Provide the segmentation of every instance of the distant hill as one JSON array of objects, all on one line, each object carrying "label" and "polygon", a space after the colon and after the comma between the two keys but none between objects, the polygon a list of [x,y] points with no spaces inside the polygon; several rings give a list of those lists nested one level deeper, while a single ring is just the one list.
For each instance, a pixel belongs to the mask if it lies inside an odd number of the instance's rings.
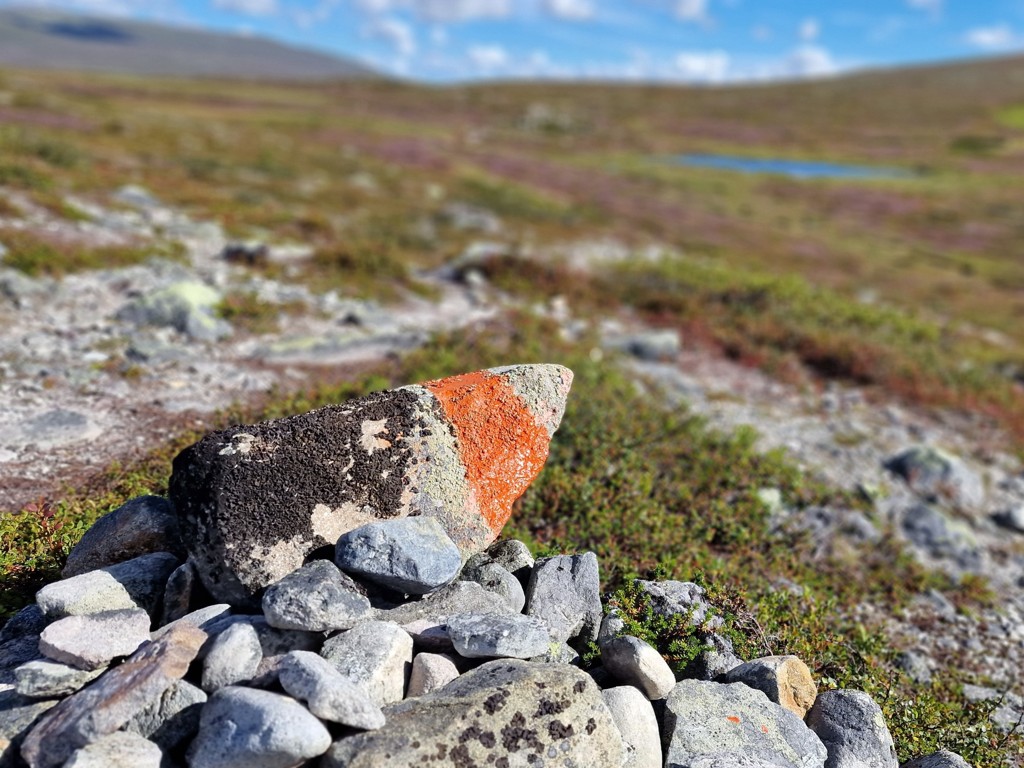
[{"label": "distant hill", "polygon": [[312,50],[289,46],[266,38],[240,36],[184,27],[26,8],[0,8],[0,66],[36,69],[82,70],[151,75],[248,77],[262,79],[295,80],[361,77],[374,77],[376,73],[355,61]]}]

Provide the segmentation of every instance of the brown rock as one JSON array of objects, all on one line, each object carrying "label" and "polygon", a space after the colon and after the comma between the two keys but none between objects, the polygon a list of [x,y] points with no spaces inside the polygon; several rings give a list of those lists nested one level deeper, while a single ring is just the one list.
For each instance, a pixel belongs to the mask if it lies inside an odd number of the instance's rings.
[{"label": "brown rock", "polygon": [[802,718],[814,703],[817,693],[817,689],[807,665],[797,657],[792,655],[763,657],[737,666],[726,674],[726,683],[741,682],[766,694],[769,699]]}]

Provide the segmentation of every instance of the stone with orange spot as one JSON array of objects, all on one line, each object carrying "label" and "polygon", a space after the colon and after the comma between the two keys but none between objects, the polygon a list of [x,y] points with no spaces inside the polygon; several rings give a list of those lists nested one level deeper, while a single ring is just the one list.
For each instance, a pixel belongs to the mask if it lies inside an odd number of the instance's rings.
[{"label": "stone with orange spot", "polygon": [[435,517],[465,558],[482,550],[496,538],[511,514],[512,504],[526,490],[546,462],[549,443],[562,417],[573,374],[567,368],[555,365],[519,365],[476,372],[383,392],[297,416],[214,432],[183,451],[174,461],[170,495],[180,520],[183,539],[204,585],[219,601],[255,607],[262,589],[300,567],[313,550],[336,543],[345,532],[374,521],[413,516]]}]

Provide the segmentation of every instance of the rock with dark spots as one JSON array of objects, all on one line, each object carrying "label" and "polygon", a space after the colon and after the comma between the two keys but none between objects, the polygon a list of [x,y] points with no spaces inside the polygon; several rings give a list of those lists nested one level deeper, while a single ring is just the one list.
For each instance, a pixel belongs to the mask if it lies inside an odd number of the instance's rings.
[{"label": "rock with dark spots", "polygon": [[457,581],[419,600],[411,601],[402,605],[386,609],[378,609],[375,613],[376,619],[396,622],[404,625],[415,621],[428,620],[434,623],[444,623],[449,616],[462,613],[512,613],[512,608],[506,600],[497,594],[488,591],[475,582]]},{"label": "rock with dark spots", "polygon": [[14,670],[17,693],[29,698],[53,698],[62,697],[76,692],[101,674],[104,669],[86,670],[48,660],[37,660],[23,664]]},{"label": "rock with dark spots", "polygon": [[192,740],[198,730],[200,714],[203,706],[207,700],[207,695],[198,687],[180,679],[166,689],[161,695],[133,717],[125,726],[125,730],[138,734],[154,742],[167,753]]},{"label": "rock with dark spots", "polygon": [[985,487],[981,476],[959,459],[935,448],[924,446],[913,446],[890,458],[884,462],[884,467],[903,479],[912,491],[927,502],[946,502],[959,509],[970,511],[979,510],[985,503]]},{"label": "rock with dark spots", "polygon": [[549,644],[548,628],[544,622],[536,618],[519,614],[492,614],[470,613],[451,616],[448,620],[448,630],[457,653],[466,658],[497,658],[502,657],[528,659],[545,653]]},{"label": "rock with dark spots", "polygon": [[313,560],[270,586],[264,594],[262,601],[264,615],[271,626],[281,629],[312,631],[329,631],[349,628],[359,621],[370,617],[373,612],[370,602],[360,591],[356,583],[331,562],[324,560]]},{"label": "rock with dark spots", "polygon": [[150,639],[150,617],[143,609],[109,611],[79,616],[68,616],[49,625],[40,636],[39,649],[47,658],[85,670],[94,670],[107,665],[114,659],[131,654]]},{"label": "rock with dark spots", "polygon": [[115,510],[98,519],[86,532],[70,553],[61,575],[66,578],[155,552],[169,552],[184,560],[184,549],[181,543],[177,517],[169,501],[159,496],[141,496],[127,502]]},{"label": "rock with dark spots", "polygon": [[385,719],[379,705],[371,699],[364,689],[339,672],[331,663],[316,654],[302,651],[294,651],[283,657],[278,668],[278,676],[281,686],[287,693],[305,704],[311,713],[319,718],[354,728],[370,730],[384,726]]},{"label": "rock with dark spots", "polygon": [[592,551],[573,555],[559,555],[542,559],[536,562],[526,592],[526,614],[541,619],[548,627],[551,641],[565,642],[578,637],[583,642],[596,640],[602,619],[602,611],[597,557]]},{"label": "rock with dark spots", "polygon": [[165,588],[162,610],[159,621],[160,627],[169,624],[185,616],[189,613],[198,582],[198,575],[190,561],[186,561],[172,572],[168,578]]},{"label": "rock with dark spots", "polygon": [[970,764],[959,755],[948,750],[941,750],[937,752],[929,755],[916,758],[902,764],[901,768],[971,768]]},{"label": "rock with dark spots", "polygon": [[725,682],[739,682],[761,691],[772,701],[793,712],[801,719],[814,703],[817,693],[817,689],[807,665],[797,657],[792,655],[762,657],[740,665],[728,671],[725,676]]},{"label": "rock with dark spots", "polygon": [[143,647],[121,665],[109,671],[91,685],[67,698],[45,714],[27,735],[21,749],[22,756],[31,768],[59,768],[75,750],[124,727],[129,720],[155,701],[176,681],[183,677],[206,637],[205,633],[193,627],[181,626]]},{"label": "rock with dark spots", "polygon": [[407,693],[407,697],[421,696],[441,688],[457,678],[460,674],[457,659],[447,654],[419,653],[414,658]]},{"label": "rock with dark spots", "polygon": [[486,562],[472,569],[468,576],[464,569],[462,579],[469,581],[473,581],[479,584],[486,590],[500,596],[508,602],[512,611],[518,614],[524,610],[526,600],[524,589],[517,578],[503,567],[493,562]]},{"label": "rock with dark spots", "polygon": [[203,660],[202,689],[208,693],[229,685],[248,682],[255,676],[263,657],[259,636],[251,623],[240,622],[231,626],[217,636]]},{"label": "rock with dark spots", "polygon": [[505,539],[494,543],[488,547],[485,553],[494,563],[501,566],[513,574],[524,588],[528,585],[531,573],[535,563],[535,559],[526,544],[516,539]]},{"label": "rock with dark spots", "polygon": [[227,687],[218,691],[209,699],[201,714],[199,732],[188,751],[189,768],[292,768],[326,752],[331,743],[330,734],[320,721],[295,700],[280,694],[240,687]]},{"label": "rock with dark spots", "polygon": [[656,715],[650,701],[636,688],[628,685],[602,690],[602,696],[621,735],[626,752],[626,758],[622,768],[662,768],[662,752],[659,728]]},{"label": "rock with dark spots", "polygon": [[495,369],[383,392],[302,415],[211,433],[175,458],[169,494],[180,517],[183,539],[205,586],[216,599],[238,605],[254,605],[261,590],[300,567],[312,550],[335,543],[344,533],[372,521],[413,516],[435,517],[465,557],[480,551],[493,540],[511,514],[511,507],[544,465],[551,437],[560,422],[572,375],[567,369],[552,364]]},{"label": "rock with dark spots", "polygon": [[819,694],[813,706],[807,714],[806,722],[827,748],[828,758],[825,764],[826,768],[895,768],[899,766],[893,740],[886,725],[881,709],[867,693],[853,690],[831,690]]},{"label": "rock with dark spots", "polygon": [[327,639],[320,654],[340,672],[356,684],[361,685],[378,705],[401,700],[404,695],[413,660],[413,643],[411,637],[395,623],[381,621],[365,621],[348,631]]},{"label": "rock with dark spots", "polygon": [[163,753],[159,746],[137,734],[118,731],[106,736],[74,752],[65,764],[63,768],[160,768],[163,758]]},{"label": "rock with dark spots", "polygon": [[675,677],[670,667],[658,651],[645,641],[630,635],[622,635],[612,639],[601,645],[601,661],[605,668],[618,680],[625,684],[635,686],[650,700],[665,698],[676,684]]},{"label": "rock with dark spots", "polygon": [[50,699],[42,700],[24,697],[13,690],[0,690],[0,768],[13,768],[23,765],[18,756],[22,741],[33,725],[42,715],[56,705],[57,701]]},{"label": "rock with dark spots", "polygon": [[717,764],[727,765],[732,757],[743,755],[782,768],[823,768],[827,756],[826,749],[818,738],[795,714],[768,700],[764,694],[740,683],[726,684],[686,679],[677,683],[666,699],[662,731],[666,766],[690,766],[701,760],[717,759]]},{"label": "rock with dark spots", "polygon": [[346,533],[337,540],[335,563],[344,570],[401,593],[420,595],[434,591],[454,580],[462,567],[461,552],[435,517],[416,516],[370,522]]},{"label": "rock with dark spots", "polygon": [[58,618],[71,615],[81,615],[123,609],[140,608],[157,617],[161,609],[164,590],[169,576],[181,560],[175,555],[165,551],[141,556],[46,585],[36,594],[36,600],[47,616]]},{"label": "rock with dark spots", "polygon": [[14,673],[15,669],[26,663],[44,658],[39,651],[38,636],[26,636],[12,639],[0,644],[0,692],[6,687],[14,687],[16,679]]},{"label": "rock with dark spots", "polygon": [[10,641],[39,635],[47,625],[53,621],[53,617],[47,617],[39,605],[34,603],[23,608],[9,618],[0,631],[0,648]]},{"label": "rock with dark spots", "polygon": [[323,768],[379,768],[419,768],[424,765],[489,766],[567,765],[586,766],[621,766],[625,755],[621,738],[596,684],[583,671],[560,665],[537,664],[516,660],[492,661],[466,673],[440,690],[384,708],[387,724],[380,730],[342,739],[335,743],[322,761]]}]

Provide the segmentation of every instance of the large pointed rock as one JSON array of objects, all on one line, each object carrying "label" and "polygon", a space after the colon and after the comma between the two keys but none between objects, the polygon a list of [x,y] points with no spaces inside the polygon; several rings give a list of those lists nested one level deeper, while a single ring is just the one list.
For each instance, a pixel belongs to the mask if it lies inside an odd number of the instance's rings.
[{"label": "large pointed rock", "polygon": [[252,604],[260,590],[301,566],[310,551],[336,542],[342,534],[371,521],[417,515],[435,517],[465,557],[482,550],[497,537],[511,513],[512,503],[525,491],[544,465],[551,437],[559,425],[572,378],[571,370],[555,365],[520,365],[477,372],[382,392],[339,405],[328,406],[306,414],[212,433],[182,452],[174,461],[169,495],[180,517],[183,538],[204,585],[217,599],[234,604]]}]

